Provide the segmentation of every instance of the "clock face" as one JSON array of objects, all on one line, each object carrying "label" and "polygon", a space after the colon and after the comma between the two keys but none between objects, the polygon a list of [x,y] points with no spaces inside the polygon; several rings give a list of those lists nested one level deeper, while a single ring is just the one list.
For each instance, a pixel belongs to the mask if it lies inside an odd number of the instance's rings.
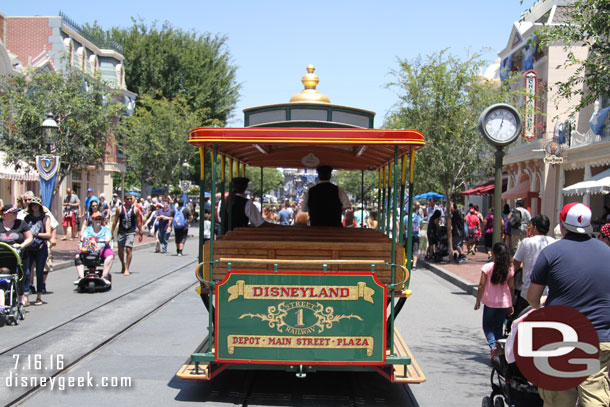
[{"label": "clock face", "polygon": [[487,140],[498,146],[503,146],[511,143],[517,138],[521,131],[521,120],[517,112],[512,106],[501,104],[492,106],[484,111],[480,117],[479,126],[482,133]]}]

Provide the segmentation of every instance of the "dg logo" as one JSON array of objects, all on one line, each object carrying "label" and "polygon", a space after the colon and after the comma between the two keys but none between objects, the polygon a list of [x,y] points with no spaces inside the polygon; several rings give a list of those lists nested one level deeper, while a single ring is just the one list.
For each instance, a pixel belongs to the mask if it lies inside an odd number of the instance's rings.
[{"label": "dg logo", "polygon": [[592,374],[599,372],[600,368],[599,355],[599,342],[597,332],[589,320],[580,312],[570,307],[557,305],[542,308],[531,313],[519,324],[514,345],[514,352],[517,365],[524,376],[531,382],[540,388],[555,391],[565,390],[576,387]]}]

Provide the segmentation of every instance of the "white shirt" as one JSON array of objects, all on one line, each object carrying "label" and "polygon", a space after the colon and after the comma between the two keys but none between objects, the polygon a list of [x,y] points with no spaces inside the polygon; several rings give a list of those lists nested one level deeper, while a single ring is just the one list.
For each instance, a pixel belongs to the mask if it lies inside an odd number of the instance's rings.
[{"label": "white shirt", "polygon": [[440,206],[436,205],[433,208],[429,206],[427,208],[427,221],[430,222],[430,219],[436,210],[439,210],[441,213],[441,215],[444,215],[444,211],[443,210]]},{"label": "white shirt", "polygon": [[209,220],[205,220],[204,223],[204,239],[210,239],[211,235],[211,221]]},{"label": "white shirt", "polygon": [[[244,211],[246,215],[249,219],[250,223],[256,227],[260,226],[266,221],[262,217],[260,210],[257,208],[253,199],[248,199],[248,200],[245,206]],[[221,214],[223,201],[218,204],[217,214],[219,219]],[[247,199],[248,197],[243,194],[237,193],[234,195],[243,197]]]},{"label": "white shirt", "polygon": [[[349,199],[347,195],[343,189],[337,186],[338,190],[339,199],[340,199],[342,206],[342,210],[346,210],[346,209],[350,208],[350,203]],[[309,190],[304,193],[303,201],[301,206],[301,210],[305,212],[309,212],[308,207],[308,196]],[[330,181],[320,181],[319,184],[327,182],[330,183]]]},{"label": "white shirt", "polygon": [[[246,215],[249,219],[251,224],[257,227],[261,226],[265,222],[263,218],[259,209],[257,208],[253,199],[249,199],[246,204],[244,210]],[[240,194],[236,194],[236,195],[244,196]]]},{"label": "white shirt", "polygon": [[550,244],[556,241],[555,239],[549,236],[541,235],[536,235],[532,237],[523,239],[520,244],[514,256],[514,260],[521,262],[523,270],[522,279],[521,297],[526,298],[527,292],[531,283],[531,274],[538,256],[543,249]]}]

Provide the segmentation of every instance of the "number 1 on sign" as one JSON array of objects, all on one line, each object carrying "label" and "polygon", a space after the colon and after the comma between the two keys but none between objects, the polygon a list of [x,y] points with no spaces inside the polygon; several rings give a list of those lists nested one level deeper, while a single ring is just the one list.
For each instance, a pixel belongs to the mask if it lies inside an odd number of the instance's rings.
[{"label": "number 1 on sign", "polygon": [[303,309],[299,309],[296,313],[297,317],[297,322],[296,326],[299,327],[305,326],[305,324],[303,322]]}]

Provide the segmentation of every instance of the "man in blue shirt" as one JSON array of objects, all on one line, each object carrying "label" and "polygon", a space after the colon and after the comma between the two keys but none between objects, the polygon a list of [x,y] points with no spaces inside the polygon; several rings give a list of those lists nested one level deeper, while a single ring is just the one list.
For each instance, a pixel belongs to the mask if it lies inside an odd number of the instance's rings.
[{"label": "man in blue shirt", "polygon": [[[412,255],[413,259],[412,264],[412,269],[415,269],[417,265],[420,241],[420,232],[421,226],[423,222],[423,218],[418,214],[418,208],[414,206],[412,217]],[[405,229],[405,235],[408,233],[408,220],[409,216],[406,214],[403,220]],[[408,241],[405,237],[404,245],[406,254]]]},{"label": "man in blue shirt", "polygon": [[290,225],[292,218],[293,214],[288,201],[286,201],[283,209],[279,211],[278,215],[280,219],[280,225]]},{"label": "man in blue shirt", "polygon": [[566,232],[564,238],[546,247],[540,252],[531,275],[531,284],[527,293],[527,301],[535,308],[540,308],[540,299],[546,285],[550,288],[545,306],[556,305],[568,306],[577,310],[589,319],[598,334],[600,345],[600,371],[590,376],[576,388],[563,391],[538,390],[546,405],[559,406],[575,406],[578,398],[579,406],[606,406],[610,404],[610,378],[609,374],[610,354],[610,248],[604,243],[589,236],[592,231],[591,222],[591,209],[582,203],[571,203],[564,206],[560,214],[562,233]]},{"label": "man in blue shirt", "polygon": [[93,188],[88,188],[87,194],[87,198],[85,199],[84,212],[81,216],[84,216],[89,210],[91,202],[94,201],[99,203],[99,199],[92,193],[94,192]]}]

